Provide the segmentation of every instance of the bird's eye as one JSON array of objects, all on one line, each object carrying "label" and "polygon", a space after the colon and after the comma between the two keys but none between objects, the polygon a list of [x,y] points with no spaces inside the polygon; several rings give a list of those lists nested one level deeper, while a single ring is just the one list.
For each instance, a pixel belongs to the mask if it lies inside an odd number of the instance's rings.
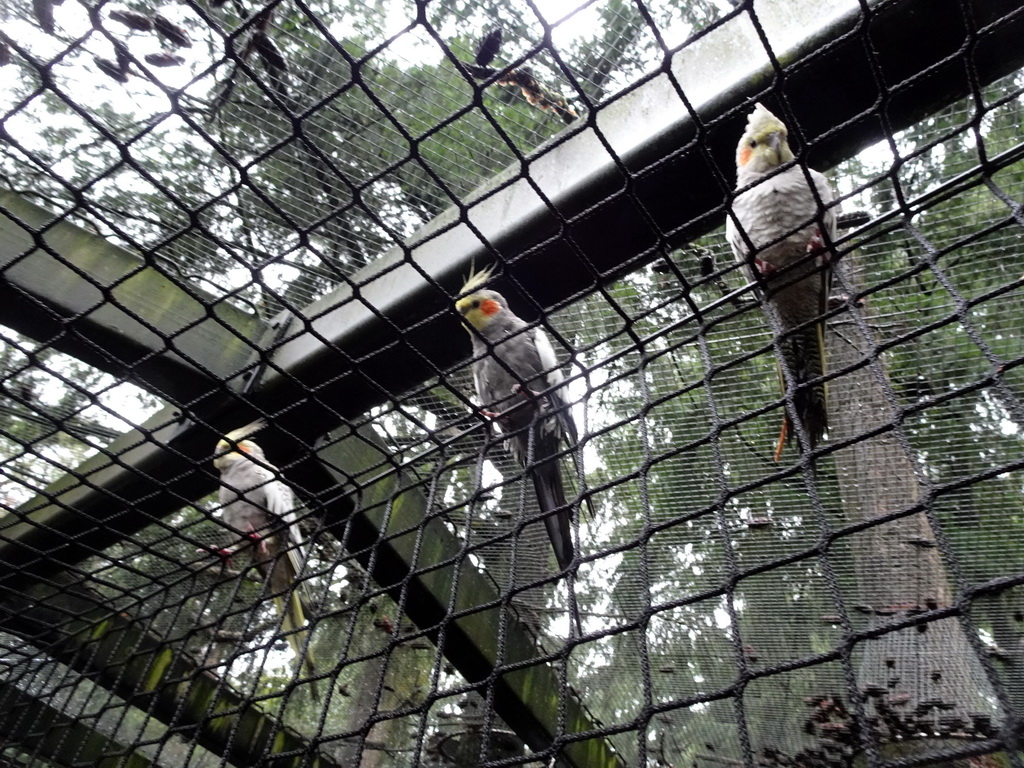
[{"label": "bird's eye", "polygon": [[757,143],[756,139],[750,139],[748,143],[751,148],[757,147]]},{"label": "bird's eye", "polygon": [[481,304],[481,300],[477,299],[473,301],[472,306],[474,308],[479,308]]}]

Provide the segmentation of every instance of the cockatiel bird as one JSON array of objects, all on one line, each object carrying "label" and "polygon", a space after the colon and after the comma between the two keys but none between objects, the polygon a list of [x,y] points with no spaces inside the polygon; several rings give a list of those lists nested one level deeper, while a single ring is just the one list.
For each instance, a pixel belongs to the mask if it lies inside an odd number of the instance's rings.
[{"label": "cockatiel bird", "polygon": [[[567,502],[559,458],[563,440],[574,446],[578,443],[577,429],[568,408],[563,376],[550,341],[542,329],[529,325],[513,313],[503,295],[483,287],[492,275],[489,269],[471,275],[461,290],[455,305],[471,335],[474,355],[473,373],[476,392],[484,414],[492,418],[508,438],[506,444],[513,457],[531,478],[541,513],[560,568],[564,571],[570,567],[574,558],[571,524],[573,509]],[[576,630],[582,635],[581,621],[572,590],[572,573],[567,573]]]},{"label": "cockatiel bird", "polygon": [[[268,463],[262,448],[248,437],[264,427],[266,422],[259,420],[227,434],[217,443],[214,465],[220,472],[221,484],[219,496],[224,522],[248,539],[218,552],[228,558],[243,548],[251,547],[253,559],[265,579],[281,618],[281,628],[298,659],[303,659],[301,672],[312,677],[316,672],[311,652],[303,649],[306,643],[306,621],[301,594],[301,585],[296,580],[306,559],[295,511],[296,505],[292,489],[279,479],[275,468]],[[315,681],[310,682],[313,699],[320,700]]]},{"label": "cockatiel bird", "polygon": [[[817,380],[825,373],[825,329],[822,317],[827,307],[831,281],[831,247],[837,232],[837,208],[832,188],[822,173],[794,164],[779,173],[779,169],[796,159],[789,145],[786,125],[759,103],[750,115],[737,149],[737,193],[727,225],[727,239],[738,258],[749,265],[766,291],[766,297],[780,324],[782,359],[792,378],[795,413],[807,431],[811,449],[821,440],[828,426],[825,383]],[[776,461],[794,432],[792,415],[787,411],[775,453]],[[785,394],[787,381],[780,367],[780,383]]]}]

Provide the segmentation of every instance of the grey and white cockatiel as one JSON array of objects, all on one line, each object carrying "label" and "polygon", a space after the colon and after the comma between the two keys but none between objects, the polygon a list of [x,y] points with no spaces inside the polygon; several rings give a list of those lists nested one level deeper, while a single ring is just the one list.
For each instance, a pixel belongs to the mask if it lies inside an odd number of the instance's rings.
[{"label": "grey and white cockatiel", "polygon": [[[247,438],[264,427],[265,423],[260,420],[229,433],[217,443],[214,465],[220,472],[221,482],[219,493],[223,521],[245,539],[219,552],[222,556],[229,557],[244,548],[251,548],[253,560],[268,583],[268,587],[281,618],[281,628],[297,658],[302,660],[302,674],[313,677],[316,672],[311,650],[305,650],[307,632],[302,597],[302,585],[296,581],[307,557],[297,522],[295,498],[291,488],[279,479],[276,469],[268,463],[261,447]],[[319,699],[316,683],[310,682],[313,699]]]},{"label": "grey and white cockatiel", "polygon": [[[572,565],[575,555],[571,526],[574,505],[568,505],[559,459],[564,441],[574,448],[578,442],[578,433],[568,406],[562,374],[552,345],[542,329],[528,324],[512,312],[503,296],[483,287],[490,277],[490,271],[486,270],[470,276],[461,290],[455,306],[471,334],[474,354],[473,375],[477,396],[485,414],[491,416],[508,438],[506,444],[514,458],[531,478],[546,528],[560,568],[564,571]],[[574,621],[578,632],[582,633],[581,623],[572,588],[572,573],[568,573]]]},{"label": "grey and white cockatiel", "polygon": [[[831,282],[831,244],[835,241],[838,212],[832,187],[821,173],[793,163],[795,157],[789,145],[786,125],[759,103],[751,114],[737,149],[737,193],[727,225],[727,239],[738,258],[749,265],[766,290],[766,298],[780,325],[782,361],[791,374],[795,412],[806,430],[812,449],[822,438],[828,426],[825,382],[809,383],[822,377],[826,369],[824,314],[827,308]],[[775,455],[777,461],[785,443],[794,434],[792,415],[787,411]],[[785,393],[787,381],[780,368],[780,382]]]}]

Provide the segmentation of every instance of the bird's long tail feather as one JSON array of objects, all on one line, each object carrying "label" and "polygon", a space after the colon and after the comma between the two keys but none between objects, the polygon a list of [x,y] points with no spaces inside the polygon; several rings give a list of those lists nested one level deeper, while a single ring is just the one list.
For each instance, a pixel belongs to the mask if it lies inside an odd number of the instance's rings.
[{"label": "bird's long tail feather", "polygon": [[[313,678],[317,673],[311,647],[307,647],[308,631],[304,629],[305,625],[305,617],[301,600],[296,590],[292,590],[288,595],[275,598],[275,603],[282,616],[281,631],[285,634],[297,661],[301,659],[300,670],[301,676]],[[309,685],[313,700],[319,703],[320,699],[318,687],[315,680],[310,680]]]},{"label": "bird's long tail feather", "polygon": [[569,601],[577,634],[582,636],[582,625],[574,588],[574,573],[569,570],[575,557],[571,526],[571,510],[567,505],[559,467],[557,461],[548,461],[535,468],[532,474],[539,507],[544,516],[544,523],[561,571],[566,571],[566,583],[569,590]]},{"label": "bird's long tail feather", "polygon": [[557,466],[554,462],[550,462],[536,469],[533,474],[534,484],[540,510],[545,515],[544,522],[556,556],[560,569],[564,570],[571,565],[575,554],[571,533],[571,511],[566,505],[566,501]]},{"label": "bird's long tail feather", "polygon": [[[295,567],[294,549],[280,554],[275,560],[271,578],[271,587],[273,591],[275,605],[281,617],[281,627],[295,656],[300,673],[304,677],[316,677],[316,667],[311,648],[308,642],[309,632],[306,628],[306,619],[301,596],[301,583],[297,582],[298,570],[301,566]],[[315,702],[321,701],[315,680],[310,680],[310,692]]]},{"label": "bird's long tail feather", "polygon": [[[827,410],[827,388],[822,380],[810,386],[804,386],[809,382],[819,378],[825,373],[825,348],[824,327],[823,323],[815,323],[807,326],[790,338],[784,346],[786,364],[791,372],[797,387],[794,396],[795,410],[805,429],[810,443],[809,448],[814,448],[823,437],[828,425]],[[780,457],[783,445],[791,440],[795,432],[791,416],[786,412],[775,454],[776,462]],[[785,392],[785,381],[780,369],[780,384]]]}]

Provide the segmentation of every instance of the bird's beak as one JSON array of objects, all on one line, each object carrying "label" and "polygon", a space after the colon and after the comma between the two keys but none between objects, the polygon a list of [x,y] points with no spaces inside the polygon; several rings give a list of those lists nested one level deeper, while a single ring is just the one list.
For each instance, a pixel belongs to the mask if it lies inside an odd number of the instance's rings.
[{"label": "bird's beak", "polygon": [[781,155],[781,150],[784,139],[781,133],[776,132],[769,134],[768,141],[769,145],[777,157]]}]

